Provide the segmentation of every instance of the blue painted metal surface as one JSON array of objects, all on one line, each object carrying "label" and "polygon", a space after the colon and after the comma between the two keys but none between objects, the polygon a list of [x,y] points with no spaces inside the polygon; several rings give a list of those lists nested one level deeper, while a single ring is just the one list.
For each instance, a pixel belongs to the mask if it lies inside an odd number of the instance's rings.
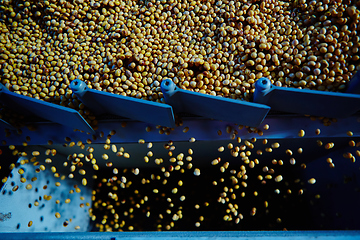
[{"label": "blue painted metal surface", "polygon": [[11,92],[4,85],[0,84],[0,99],[3,104],[11,109],[20,113],[24,115],[34,115],[52,122],[58,123],[64,125],[69,126],[75,129],[79,129],[87,132],[94,133],[94,131],[91,127],[86,121],[76,110],[54,104],[43,101]]},{"label": "blue painted metal surface", "polygon": [[70,87],[82,102],[97,115],[107,113],[140,121],[168,127],[175,127],[175,122],[171,106],[164,104],[124,96],[95,90],[88,88],[85,83],[78,79],[71,82]]},{"label": "blue painted metal surface", "polygon": [[174,111],[179,113],[182,112],[193,114],[199,116],[236,123],[248,126],[256,127],[261,124],[270,109],[270,107],[264,105],[231,99],[212,96],[210,95],[198,93],[181,89],[176,86],[170,79],[164,79],[161,84],[161,90],[163,93],[165,101],[173,107]]},{"label": "blue painted metal surface", "polygon": [[59,233],[2,233],[2,239],[30,239],[34,240],[39,239],[49,239],[53,240],[58,239],[78,240],[83,239],[93,240],[98,239],[108,240],[125,239],[135,239],[140,240],[144,239],[148,240],[169,239],[173,240],[192,239],[201,239],[205,240],[209,239],[226,240],[233,240],[237,239],[244,240],[276,240],[280,239],[305,240],[313,239],[322,240],[358,240],[360,237],[360,231],[210,231],[206,232],[202,231],[190,232],[187,231],[183,232],[177,232],[136,232],[100,233]]},{"label": "blue painted metal surface", "polygon": [[255,83],[254,102],[264,104],[270,106],[272,110],[280,111],[284,112],[302,114],[335,118],[347,117],[352,115],[360,109],[360,95],[347,93],[330,92],[311,90],[280,87],[274,86],[268,78],[261,78]]}]

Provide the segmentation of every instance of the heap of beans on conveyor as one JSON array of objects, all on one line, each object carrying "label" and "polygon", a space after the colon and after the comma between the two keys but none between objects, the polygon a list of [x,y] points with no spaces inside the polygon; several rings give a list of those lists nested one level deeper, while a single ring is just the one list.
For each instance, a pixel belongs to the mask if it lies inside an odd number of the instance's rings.
[{"label": "heap of beans on conveyor", "polygon": [[[348,0],[307,0],[285,1],[271,0],[211,1],[164,0],[158,1],[106,0],[100,1],[74,0],[28,1],[0,0],[0,81],[11,91],[78,110],[92,126],[97,126],[97,120],[76,97],[69,88],[70,82],[76,78],[85,81],[89,88],[151,101],[164,102],[160,86],[162,79],[171,78],[179,88],[207,94],[242,100],[251,101],[254,90],[254,82],[261,77],[267,77],[277,86],[315,89],[325,91],[344,91],[347,83],[360,67],[359,53],[360,41],[360,2]],[[96,187],[93,191],[93,204],[90,215],[99,231],[166,230],[206,229],[239,229],[233,226],[253,228],[257,221],[269,221],[268,229],[285,229],[286,225],[279,214],[272,220],[267,215],[271,208],[267,196],[283,194],[294,196],[301,200],[307,184],[317,184],[314,177],[305,182],[295,179],[290,183],[282,176],[281,165],[298,165],[306,169],[306,165],[291,157],[287,162],[274,159],[270,165],[264,165],[255,157],[262,154],[262,150],[257,149],[259,145],[266,145],[266,153],[281,147],[278,142],[258,141],[254,138],[246,140],[236,136],[236,128],[218,134],[228,134],[233,139],[237,139],[238,145],[219,146],[218,152],[229,151],[233,157],[238,157],[242,163],[240,167],[232,168],[228,161],[216,156],[209,160],[209,168],[202,169],[197,167],[192,158],[193,150],[176,155],[171,155],[177,144],[171,141],[163,145],[169,152],[169,159],[158,159],[155,152],[151,152],[151,144],[141,139],[138,144],[147,144],[149,151],[144,158],[144,162],[155,161],[159,169],[119,169],[112,167],[112,161],[105,151],[113,151],[118,157],[132,158],[125,148],[111,143],[115,130],[102,136],[105,140],[103,159],[107,161],[106,166],[99,166],[92,157],[91,141],[74,143],[69,137],[63,141],[66,145],[74,148],[74,153],[63,161],[71,173],[66,177],[71,178],[76,174],[83,175],[82,185],[87,186],[87,178],[97,179]],[[38,164],[38,172],[50,168],[56,175],[56,168],[52,167],[51,156],[57,154],[50,139],[47,151],[24,153],[13,145],[8,146],[14,155],[30,157],[21,164]],[[90,176],[82,168],[85,161],[91,162],[95,171],[102,167],[108,169]],[[255,175],[257,188],[250,191],[246,184],[251,172]],[[192,183],[199,188],[206,186],[202,191],[186,193],[183,189]],[[283,149],[288,156],[302,153],[301,145],[293,149]],[[354,162],[360,151],[356,150],[353,154],[348,152],[342,156]],[[334,147],[334,142],[324,143],[319,140],[318,146],[329,150]],[[263,135],[270,126],[265,124],[260,129],[248,129]],[[88,156],[76,154],[75,147],[88,150]],[[351,138],[348,144],[356,149],[360,144]],[[161,166],[163,161],[171,161],[173,167],[167,168]],[[332,169],[336,166],[330,157],[326,162]],[[250,199],[254,204],[242,205],[242,199]],[[33,191],[30,181],[23,181],[29,191]],[[159,133],[172,134],[165,128],[159,127]],[[326,127],[335,119],[322,119]],[[24,147],[32,142],[24,136]],[[306,136],[304,130],[299,130],[299,137]],[[43,165],[38,162],[40,158],[47,159]],[[2,183],[7,182],[7,177],[2,176]],[[12,191],[16,192],[19,186],[14,186]],[[343,134],[352,137],[351,131]],[[68,199],[59,199],[69,204]],[[68,227],[69,222],[64,222],[64,227]],[[316,134],[320,136],[321,132],[318,128]],[[33,224],[30,218],[28,228]],[[15,164],[11,164],[10,169],[15,168]],[[59,212],[53,216],[59,218]],[[190,130],[183,126],[185,132]]]},{"label": "heap of beans on conveyor", "polygon": [[[268,77],[277,86],[283,86],[335,91],[342,91],[353,74],[359,69],[359,2],[326,0],[320,1],[172,1],[82,1],[15,1],[5,0],[1,2],[0,41],[0,53],[1,81],[10,91],[77,109],[84,115],[89,114],[73,94],[69,86],[70,82],[77,78],[86,82],[89,88],[155,101],[163,101],[159,83],[165,78],[170,78],[181,88],[209,94],[250,101],[254,90],[253,83],[261,77]],[[92,117],[89,121],[97,121]]]}]

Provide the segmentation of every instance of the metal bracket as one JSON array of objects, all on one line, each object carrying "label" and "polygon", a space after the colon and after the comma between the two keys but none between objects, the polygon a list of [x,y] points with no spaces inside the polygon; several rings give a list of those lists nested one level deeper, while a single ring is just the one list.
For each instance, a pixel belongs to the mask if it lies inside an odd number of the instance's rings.
[{"label": "metal bracket", "polygon": [[34,115],[52,122],[58,123],[62,125],[70,126],[70,127],[86,131],[91,133],[95,132],[82,116],[76,110],[65,107],[22,95],[9,91],[4,85],[0,84],[0,101],[6,106],[13,110],[25,115]]},{"label": "metal bracket", "polygon": [[107,113],[140,121],[168,127],[175,127],[175,121],[171,106],[164,104],[140,99],[94,90],[87,87],[85,83],[78,79],[71,82],[70,87],[79,99],[93,112],[98,115]]},{"label": "metal bracket", "polygon": [[165,102],[171,105],[176,113],[184,112],[213,119],[226,121],[254,127],[258,127],[267,114],[270,109],[268,106],[261,104],[213,96],[185,90],[179,88],[169,79],[164,79],[161,84],[161,90],[164,96]]},{"label": "metal bracket", "polygon": [[335,118],[346,117],[350,116],[360,109],[360,95],[348,93],[331,92],[312,90],[280,87],[274,86],[268,78],[261,78],[255,82],[254,102],[264,104],[270,106],[272,110],[293,113]]}]

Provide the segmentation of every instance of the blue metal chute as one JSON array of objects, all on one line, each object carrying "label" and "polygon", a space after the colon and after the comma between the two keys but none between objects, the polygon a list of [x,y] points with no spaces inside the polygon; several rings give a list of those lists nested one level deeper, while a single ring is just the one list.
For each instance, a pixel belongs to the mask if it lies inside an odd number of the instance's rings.
[{"label": "blue metal chute", "polygon": [[18,112],[24,115],[34,115],[49,121],[57,123],[88,132],[93,133],[95,132],[82,116],[76,110],[54,104],[50,103],[40,100],[25,96],[9,91],[4,85],[0,84],[0,99],[3,104],[14,111]]},{"label": "blue metal chute", "polygon": [[274,86],[268,78],[261,78],[255,83],[254,102],[264,104],[270,106],[272,110],[286,112],[290,113],[305,114],[316,116],[328,117],[332,118],[347,117],[357,112],[360,108],[360,95],[349,93],[329,92],[313,90],[280,87]]},{"label": "blue metal chute", "polygon": [[85,83],[78,79],[71,82],[70,87],[83,104],[86,106],[97,115],[108,113],[118,116],[125,117],[130,119],[168,127],[175,127],[175,121],[173,112],[171,106],[165,104],[129,97],[91,89],[87,87]]},{"label": "blue metal chute", "polygon": [[182,113],[180,112],[193,114],[199,116],[236,123],[248,126],[257,127],[263,120],[271,108],[266,105],[231,99],[218,97],[185,90],[179,88],[169,79],[164,79],[161,84],[161,89],[164,96],[165,102],[171,105],[175,112]]}]

